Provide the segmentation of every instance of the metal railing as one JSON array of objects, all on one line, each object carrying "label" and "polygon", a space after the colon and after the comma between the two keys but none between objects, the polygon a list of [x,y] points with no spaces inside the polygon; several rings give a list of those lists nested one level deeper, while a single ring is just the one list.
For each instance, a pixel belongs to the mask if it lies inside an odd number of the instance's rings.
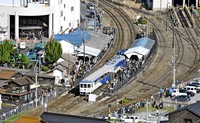
[{"label": "metal railing", "polygon": [[[0,114],[0,122],[2,122],[12,117],[17,114],[21,113],[28,110],[29,109],[34,108],[36,105],[36,100],[34,101],[30,101],[32,102],[27,103],[11,108],[12,109],[6,112],[2,112],[4,113]],[[37,105],[40,106],[44,106],[44,102],[45,103],[49,102],[52,98],[56,97],[56,92],[57,94],[56,90],[54,91],[52,91],[43,96],[40,96],[38,99]]]}]

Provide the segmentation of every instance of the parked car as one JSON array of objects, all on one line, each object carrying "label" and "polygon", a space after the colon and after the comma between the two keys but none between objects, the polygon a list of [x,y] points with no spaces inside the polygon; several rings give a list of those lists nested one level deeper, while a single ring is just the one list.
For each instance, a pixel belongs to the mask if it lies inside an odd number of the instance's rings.
[{"label": "parked car", "polygon": [[171,93],[171,95],[172,97],[184,95],[187,96],[187,93],[183,93],[178,91],[180,90],[176,88],[172,90],[174,91]]},{"label": "parked car", "polygon": [[191,100],[191,98],[189,96],[185,95],[179,95],[181,96],[177,96],[172,99],[174,101],[183,102],[187,102]]},{"label": "parked car", "polygon": [[183,93],[187,93],[188,96],[192,97],[196,94],[194,92],[188,91],[185,89],[179,89],[179,92]]},{"label": "parked car", "polygon": [[95,13],[96,15],[95,11],[88,11],[87,15],[86,16],[86,17],[91,18],[95,18]]},{"label": "parked car", "polygon": [[191,84],[188,84],[188,86],[192,86],[196,87],[197,93],[199,93],[200,91],[200,83],[196,82],[192,82]]},{"label": "parked car", "polygon": [[197,92],[196,87],[192,86],[187,86],[189,85],[185,86],[185,89],[188,91],[192,92],[196,94]]},{"label": "parked car", "polygon": [[86,4],[87,8],[88,9],[92,10],[95,9],[95,5],[92,3],[90,2]]},{"label": "parked car", "polygon": [[123,121],[127,123],[137,123],[138,121],[138,117],[136,116],[130,115],[132,116],[126,116],[122,118],[122,122]]}]

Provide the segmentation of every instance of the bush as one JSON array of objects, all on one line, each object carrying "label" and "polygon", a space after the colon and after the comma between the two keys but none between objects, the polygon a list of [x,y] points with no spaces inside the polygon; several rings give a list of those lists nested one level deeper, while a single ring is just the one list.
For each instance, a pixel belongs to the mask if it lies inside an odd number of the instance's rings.
[{"label": "bush", "polygon": [[123,99],[118,103],[122,104],[125,103],[129,103],[131,101],[125,98]]},{"label": "bush", "polygon": [[147,24],[147,20],[142,17],[141,16],[138,20],[138,24]]},{"label": "bush", "polygon": [[46,66],[41,66],[42,71],[48,71],[50,69]]}]

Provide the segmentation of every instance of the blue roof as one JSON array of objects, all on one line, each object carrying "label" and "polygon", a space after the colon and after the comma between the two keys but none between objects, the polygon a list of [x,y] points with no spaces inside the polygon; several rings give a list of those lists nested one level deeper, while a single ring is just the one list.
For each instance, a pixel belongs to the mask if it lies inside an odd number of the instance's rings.
[{"label": "blue roof", "polygon": [[143,38],[138,39],[133,43],[131,47],[133,48],[134,47],[139,47],[140,46],[147,49],[151,49],[155,43],[155,41],[147,37],[143,37]]},{"label": "blue roof", "polygon": [[54,35],[54,40],[60,41],[63,40],[67,41],[72,44],[76,46],[81,46],[83,41],[83,34],[84,32],[85,33],[84,37],[85,41],[88,41],[89,40],[91,36],[90,36],[89,32],[85,31],[85,32],[82,31],[84,30],[78,29],[76,30],[75,30],[72,32],[68,34],[58,34]]}]

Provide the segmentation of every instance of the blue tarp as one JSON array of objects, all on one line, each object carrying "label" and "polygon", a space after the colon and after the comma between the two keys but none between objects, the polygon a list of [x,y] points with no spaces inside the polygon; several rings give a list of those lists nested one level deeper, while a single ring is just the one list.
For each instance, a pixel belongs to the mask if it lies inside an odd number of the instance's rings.
[{"label": "blue tarp", "polygon": [[112,80],[110,78],[110,76],[106,76],[101,80],[99,81],[103,84],[104,84],[108,81]]},{"label": "blue tarp", "polygon": [[121,61],[116,64],[115,67],[122,66],[124,66],[126,64],[126,60],[125,59]]},{"label": "blue tarp", "polygon": [[82,31],[84,30],[78,29],[76,30],[75,30],[72,32],[68,34],[58,34],[54,35],[54,40],[60,41],[63,40],[67,41],[72,44],[76,46],[81,46],[83,41],[83,32],[84,34],[85,32],[84,36],[85,41],[88,41],[89,40],[91,36],[90,36],[89,32],[86,31],[84,32]]}]

